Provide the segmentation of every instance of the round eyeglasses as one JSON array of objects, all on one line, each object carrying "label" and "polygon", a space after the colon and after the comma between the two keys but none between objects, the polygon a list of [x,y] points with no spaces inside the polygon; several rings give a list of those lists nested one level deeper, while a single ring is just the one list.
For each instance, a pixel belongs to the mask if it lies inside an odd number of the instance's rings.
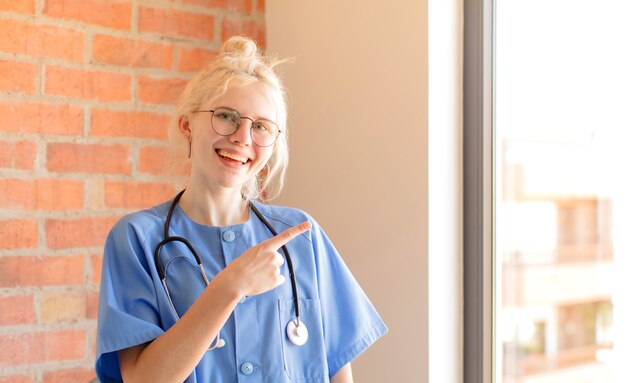
[{"label": "round eyeglasses", "polygon": [[214,110],[197,110],[198,113],[203,112],[212,113],[211,124],[214,131],[221,136],[228,136],[233,134],[240,128],[242,119],[246,119],[251,121],[251,126],[250,133],[252,141],[257,145],[263,147],[271,146],[276,142],[281,131],[273,121],[265,119],[259,119],[253,120],[253,118],[241,116],[238,111],[228,108],[218,108]]}]

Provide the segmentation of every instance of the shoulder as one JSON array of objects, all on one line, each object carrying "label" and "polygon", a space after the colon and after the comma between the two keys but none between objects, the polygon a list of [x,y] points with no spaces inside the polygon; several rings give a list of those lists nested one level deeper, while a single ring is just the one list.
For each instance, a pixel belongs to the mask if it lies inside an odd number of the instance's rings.
[{"label": "shoulder", "polygon": [[254,204],[266,219],[290,226],[294,226],[304,221],[314,222],[314,219],[306,212],[300,209],[285,206],[264,204],[255,201]]},{"label": "shoulder", "polygon": [[306,221],[311,222],[313,229],[303,234],[310,242],[315,234],[319,229],[319,225],[310,214],[300,209],[286,206],[264,204],[254,200],[253,204],[265,218],[269,221],[272,226],[275,226],[277,231],[280,232],[286,229],[297,225]]},{"label": "shoulder", "polygon": [[121,235],[126,236],[133,235],[139,238],[145,237],[164,224],[171,201],[167,201],[163,203],[150,208],[128,214],[124,216],[114,225],[109,234],[110,238]]}]

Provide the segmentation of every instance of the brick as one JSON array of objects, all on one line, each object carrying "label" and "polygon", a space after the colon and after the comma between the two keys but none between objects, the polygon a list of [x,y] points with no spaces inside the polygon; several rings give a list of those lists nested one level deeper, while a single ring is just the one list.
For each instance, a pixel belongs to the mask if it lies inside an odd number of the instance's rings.
[{"label": "brick", "polygon": [[105,203],[107,207],[116,208],[135,208],[137,209],[150,207],[169,199],[175,192],[173,185],[165,183],[135,182],[111,181],[106,181],[105,186]]},{"label": "brick", "polygon": [[183,3],[186,4],[203,6],[209,8],[220,8],[239,12],[248,13],[252,12],[252,0],[184,0]]},{"label": "brick", "polygon": [[64,369],[53,371],[45,372],[43,375],[43,383],[56,383],[79,382],[88,382],[92,381],[96,374],[94,369],[86,368],[70,368],[68,369]]},{"label": "brick", "polygon": [[74,292],[55,292],[43,293],[41,299],[41,317],[43,322],[47,324],[52,323],[73,323],[86,319],[87,307],[87,296],[85,291],[76,291]]},{"label": "brick", "polygon": [[8,376],[4,376],[0,377],[0,383],[34,383],[35,381],[32,375],[8,375]]},{"label": "brick", "polygon": [[37,179],[33,180],[13,179],[0,179],[0,208],[11,209],[46,210],[46,211],[63,210],[82,209],[84,204],[83,202],[84,188],[83,182],[79,180],[53,179]]},{"label": "brick", "polygon": [[31,94],[36,91],[37,69],[36,64],[20,62],[0,60],[0,73],[3,73],[0,77],[0,92],[17,93],[24,93]]},{"label": "brick", "polygon": [[66,135],[81,135],[83,126],[83,111],[82,107],[67,105],[52,104],[28,102],[22,102],[0,101],[0,113],[3,117],[3,131],[8,132],[15,132],[39,134]]},{"label": "brick", "polygon": [[60,361],[79,360],[85,358],[86,354],[86,330],[58,330],[56,331],[42,331],[14,334],[6,334],[0,335],[0,342],[3,346],[0,349],[0,366],[15,366],[40,363],[50,361]]},{"label": "brick", "polygon": [[33,170],[37,152],[37,148],[35,142],[28,140],[14,142],[0,141],[0,168],[18,169]]},{"label": "brick", "polygon": [[96,291],[87,291],[86,294],[86,319],[97,319],[98,313],[98,309],[99,293]]},{"label": "brick", "polygon": [[0,0],[0,11],[9,11],[21,13],[31,14],[35,14],[35,0]]},{"label": "brick", "polygon": [[87,330],[65,330],[63,331],[51,331],[46,333],[44,337],[45,342],[44,344],[46,361],[62,361],[81,359],[85,358],[86,354],[86,344]]},{"label": "brick", "polygon": [[50,331],[45,334],[44,338],[45,342],[44,344],[46,361],[62,361],[81,359],[85,358],[86,354],[86,346],[87,330],[65,330],[63,331]]},{"label": "brick", "polygon": [[55,66],[47,66],[45,75],[46,79],[44,93],[54,95],[83,99],[90,99],[102,101],[129,101],[131,98],[131,77],[127,75],[115,73],[98,71],[90,71],[66,68]]},{"label": "brick", "polygon": [[170,115],[139,111],[115,111],[107,109],[100,109],[94,108],[92,111],[92,123],[91,134],[95,136],[122,137],[141,138],[163,140],[168,140],[168,130],[170,123],[172,117]]},{"label": "brick", "polygon": [[105,208],[104,203],[104,177],[90,177],[87,181],[87,187],[90,191],[88,199],[86,202],[86,209],[94,211],[100,211]]},{"label": "brick", "polygon": [[221,26],[221,38],[225,41],[230,37],[236,35],[245,35],[256,41],[261,48],[266,46],[265,25],[262,22],[253,20],[243,20],[234,18],[224,17]]},{"label": "brick", "polygon": [[84,206],[84,182],[80,180],[56,179],[37,179],[35,183],[36,209],[49,211],[58,210],[63,210],[82,209]]},{"label": "brick", "polygon": [[181,11],[169,8],[164,9],[140,6],[139,11],[139,32],[152,32],[174,37],[185,37],[199,39],[205,41],[211,41],[214,37],[214,16]]},{"label": "brick", "polygon": [[155,104],[169,104],[174,105],[180,96],[188,80],[177,78],[162,78],[139,77],[138,82],[138,98],[140,102]]},{"label": "brick", "polygon": [[36,321],[34,298],[32,295],[18,295],[10,296],[2,295],[0,298],[0,325],[34,324]]},{"label": "brick", "polygon": [[117,37],[105,35],[95,35],[92,44],[93,58],[94,62],[132,67],[152,67],[170,69],[173,61],[173,46],[166,44],[158,43],[135,39]]},{"label": "brick", "polygon": [[257,12],[260,13],[264,14],[265,12],[265,0],[257,0]]},{"label": "brick", "polygon": [[186,156],[186,150],[169,147],[145,146],[140,149],[139,158],[139,172],[155,175],[169,176],[186,175],[187,173],[186,166],[182,164],[188,163]]},{"label": "brick", "polygon": [[44,15],[55,18],[75,20],[89,24],[94,24],[116,29],[130,30],[132,10],[132,0],[47,0],[45,3],[43,10]]},{"label": "brick", "polygon": [[92,328],[92,330],[90,333],[91,343],[90,348],[92,357],[93,355],[94,357],[97,353],[97,328]]},{"label": "brick", "polygon": [[91,283],[96,284],[100,284],[101,280],[101,276],[103,256],[102,254],[93,254],[90,256],[91,268]]},{"label": "brick", "polygon": [[58,172],[74,172],[97,173],[120,174],[130,174],[131,169],[129,148],[125,145],[117,144],[110,145],[98,144],[58,143],[49,143],[47,149],[47,158],[46,167],[49,171]]},{"label": "brick", "polygon": [[83,217],[85,218],[63,219],[49,219],[45,221],[46,243],[49,249],[59,249],[81,247],[89,247],[102,246],[110,229],[118,219],[117,217]]},{"label": "brick", "polygon": [[36,248],[38,244],[38,225],[36,220],[24,219],[16,219],[12,220],[0,220],[0,249]]},{"label": "brick", "polygon": [[79,285],[84,282],[85,262],[84,256],[80,255],[70,255],[66,256],[48,256],[44,257],[24,256],[0,256],[0,287],[6,287],[11,288],[33,286],[68,285]]},{"label": "brick", "polygon": [[198,48],[181,48],[180,51],[179,70],[184,71],[191,71],[195,72],[200,70],[210,63],[214,59],[218,52],[217,51]]},{"label": "brick", "polygon": [[28,333],[12,334],[12,333],[0,335],[0,344],[3,344],[0,348],[0,366],[13,366],[41,362],[45,361],[45,351],[43,347],[44,341],[44,332],[30,332]]},{"label": "brick", "polygon": [[85,44],[83,33],[70,29],[54,26],[35,24],[31,22],[24,22],[7,19],[0,19],[0,51],[17,54],[21,54],[39,58],[40,57],[57,58],[77,62],[83,61]]}]

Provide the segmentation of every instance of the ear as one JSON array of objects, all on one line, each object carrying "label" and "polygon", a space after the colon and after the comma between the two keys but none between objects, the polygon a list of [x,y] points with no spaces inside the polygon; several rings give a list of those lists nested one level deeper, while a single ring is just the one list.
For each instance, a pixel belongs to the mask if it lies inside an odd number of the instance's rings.
[{"label": "ear", "polygon": [[182,134],[188,139],[191,137],[191,131],[189,118],[185,115],[181,115],[178,120],[178,127]]}]

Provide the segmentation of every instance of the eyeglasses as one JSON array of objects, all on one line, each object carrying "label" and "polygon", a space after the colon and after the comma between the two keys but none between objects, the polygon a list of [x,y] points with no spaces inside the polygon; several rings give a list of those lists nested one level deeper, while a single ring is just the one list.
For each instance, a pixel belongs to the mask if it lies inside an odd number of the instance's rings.
[{"label": "eyeglasses", "polygon": [[233,134],[240,128],[242,119],[246,119],[251,121],[251,126],[250,133],[252,141],[257,145],[263,147],[271,146],[276,142],[281,131],[275,122],[265,119],[261,119],[253,120],[252,118],[241,116],[238,111],[228,108],[219,108],[214,110],[197,110],[198,113],[203,112],[212,113],[211,124],[214,131],[218,134],[224,136],[228,136]]}]

